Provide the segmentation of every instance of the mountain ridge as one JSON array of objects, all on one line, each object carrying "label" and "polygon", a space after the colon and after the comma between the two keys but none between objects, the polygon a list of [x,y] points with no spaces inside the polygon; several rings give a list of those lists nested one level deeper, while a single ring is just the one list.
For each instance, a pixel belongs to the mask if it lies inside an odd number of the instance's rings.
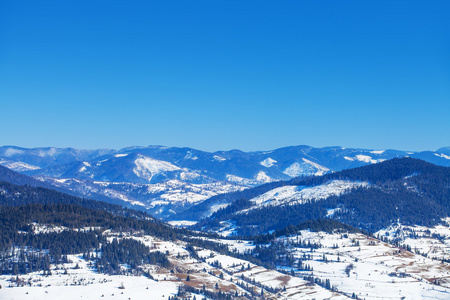
[{"label": "mountain ridge", "polygon": [[380,162],[397,157],[409,156],[425,160],[438,165],[450,166],[450,155],[446,154],[449,147],[443,147],[436,151],[410,152],[395,150],[379,150],[344,148],[339,146],[316,148],[305,145],[285,147],[268,151],[256,151],[248,152],[237,150],[209,152],[186,147],[144,146],[130,146],[118,150],[110,149],[85,150],[72,148],[62,148],[48,147],[31,149],[7,146],[0,147],[0,164],[44,182],[49,185],[79,195],[128,205],[135,204],[159,217],[168,218],[214,196],[282,180],[289,180],[298,176],[321,175]]},{"label": "mountain ridge", "polygon": [[[237,193],[227,195],[227,206],[223,206],[195,226],[197,230],[225,228],[228,232],[232,226],[237,234],[259,234],[311,219],[331,218],[373,233],[397,221],[409,225],[437,225],[442,218],[450,217],[450,168],[439,166],[414,158],[404,157],[356,168],[319,176],[296,178],[286,182],[278,182],[279,187],[256,188],[248,190],[241,194]],[[195,206],[181,216],[192,215],[196,208]],[[336,186],[327,187],[331,184],[343,184],[340,191]]]}]

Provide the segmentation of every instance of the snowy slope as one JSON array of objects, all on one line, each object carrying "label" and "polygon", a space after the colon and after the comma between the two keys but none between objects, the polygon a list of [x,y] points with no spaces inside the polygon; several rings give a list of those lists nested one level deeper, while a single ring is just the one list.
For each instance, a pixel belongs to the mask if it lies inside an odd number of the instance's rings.
[{"label": "snowy slope", "polygon": [[243,178],[235,175],[229,174],[226,175],[226,181],[244,186],[251,187],[270,182],[274,181],[274,179],[268,176],[265,171],[260,171],[260,172],[250,179],[246,178]]},{"label": "snowy slope", "polygon": [[[277,238],[278,242],[283,243],[287,247],[295,262],[302,257],[302,265],[309,265],[313,271],[307,271],[298,268],[297,263],[292,266],[283,265],[287,270],[291,270],[297,275],[310,274],[323,280],[329,279],[332,286],[348,295],[354,294],[362,299],[449,299],[450,294],[449,265],[438,260],[433,260],[380,241],[362,234],[346,234],[318,232],[312,232],[303,229],[298,235]],[[314,249],[295,246],[300,242],[320,244],[320,248]],[[347,276],[346,269],[351,266]]]},{"label": "snowy slope", "polygon": [[40,169],[40,167],[32,165],[22,162],[18,162],[0,158],[0,165],[1,165],[14,171],[19,172],[24,172],[29,171],[36,170]]},{"label": "snowy slope", "polygon": [[329,169],[325,167],[304,158],[302,158],[303,162],[296,162],[291,165],[283,171],[283,173],[290,176],[291,177],[303,176],[308,175],[314,175],[319,176],[324,174],[330,171]]},{"label": "snowy slope", "polygon": [[269,168],[273,166],[277,163],[277,161],[269,157],[260,162],[261,165],[265,167]]},{"label": "snowy slope", "polygon": [[141,155],[134,161],[135,165],[133,171],[137,176],[146,180],[150,182],[154,175],[161,174],[161,173],[175,171],[180,170],[180,168],[168,162],[157,160],[147,157]]},{"label": "snowy slope", "polygon": [[325,199],[331,196],[338,196],[352,189],[369,186],[369,184],[365,182],[355,182],[340,180],[334,180],[321,185],[312,187],[296,186],[285,186],[273,189],[251,200],[255,205],[250,209],[253,209],[265,206],[273,206],[293,204],[300,204],[312,201],[317,201],[321,199]]}]

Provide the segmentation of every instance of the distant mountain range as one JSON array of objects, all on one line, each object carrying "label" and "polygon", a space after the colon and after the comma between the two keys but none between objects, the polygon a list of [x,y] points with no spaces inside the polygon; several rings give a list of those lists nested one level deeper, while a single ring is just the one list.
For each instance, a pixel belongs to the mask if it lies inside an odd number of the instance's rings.
[{"label": "distant mountain range", "polygon": [[[335,147],[315,148],[308,146],[295,146],[282,148],[271,151],[244,152],[239,150],[221,151],[211,153],[190,148],[171,148],[159,146],[137,147],[130,147],[118,150],[105,149],[91,150],[84,150],[69,148],[37,148],[29,149],[11,146],[0,147],[0,165],[21,173],[32,176],[46,187],[51,187],[77,195],[140,208],[162,218],[170,218],[206,203],[215,197],[282,180],[288,180],[300,176],[321,175],[343,170],[372,164],[395,158],[407,156],[424,160],[440,166],[450,166],[450,147],[439,149],[435,151],[413,152],[394,150],[376,150]],[[197,216],[206,216],[213,213],[209,204],[207,209]],[[229,203],[223,202],[215,210]]]}]

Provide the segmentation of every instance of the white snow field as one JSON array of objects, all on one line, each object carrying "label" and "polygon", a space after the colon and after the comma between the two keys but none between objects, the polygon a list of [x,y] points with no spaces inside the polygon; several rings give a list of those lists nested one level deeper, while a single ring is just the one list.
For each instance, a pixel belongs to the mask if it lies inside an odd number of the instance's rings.
[{"label": "white snow field", "polygon": [[269,157],[260,162],[261,165],[266,167],[269,168],[273,166],[277,163],[277,161]]},{"label": "white snow field", "polygon": [[[71,264],[60,265],[61,269],[57,270],[57,266],[53,266],[52,276],[44,276],[37,273],[33,273],[19,276],[19,278],[25,282],[30,282],[32,286],[14,287],[8,287],[15,284],[8,280],[16,276],[0,276],[0,284],[2,288],[0,291],[0,299],[5,300],[39,300],[44,299],[48,300],[103,299],[167,299],[169,295],[175,295],[177,291],[177,283],[169,281],[163,282],[157,282],[146,277],[142,276],[121,276],[123,275],[110,276],[96,273],[92,268],[89,268],[85,261],[79,256],[69,256],[73,263]],[[65,276],[63,268],[68,268],[68,274]],[[80,269],[74,269],[77,263]]]},{"label": "white snow field", "polygon": [[135,160],[135,166],[132,171],[139,177],[145,179],[149,182],[151,181],[152,177],[160,173],[180,170],[180,168],[168,162],[154,159],[142,155],[138,155],[140,156]]},{"label": "white snow field", "polygon": [[17,172],[21,172],[40,169],[40,167],[28,164],[23,162],[19,162],[11,161],[3,159],[0,159],[0,165],[4,166],[4,167],[8,168]]},{"label": "white snow field", "polygon": [[[329,234],[322,232],[317,233],[304,230],[298,235],[291,237],[279,238],[279,241],[288,245],[299,241],[317,243],[321,245],[319,249],[303,248],[289,246],[292,254],[295,258],[306,257],[303,263],[312,267],[312,271],[299,270],[295,265],[291,267],[285,266],[286,269],[292,270],[297,274],[311,274],[316,278],[324,280],[329,279],[332,286],[348,295],[354,294],[361,299],[450,299],[450,265],[439,260],[434,260],[391,245],[361,234]],[[351,265],[351,271],[347,274],[345,270]]]},{"label": "white snow field", "polygon": [[[311,285],[305,280],[262,267],[237,258],[220,254],[214,251],[196,248],[199,258],[191,257],[185,248],[187,243],[162,241],[139,233],[134,234],[104,231],[109,240],[116,238],[120,239],[131,238],[138,240],[151,247],[152,251],[160,251],[168,254],[172,267],[167,269],[154,265],[141,265],[142,274],[149,273],[153,279],[145,276],[106,275],[97,273],[90,263],[83,260],[82,255],[69,255],[70,264],[51,265],[52,275],[45,276],[40,273],[33,273],[18,276],[6,275],[0,275],[0,300],[42,299],[56,300],[63,299],[166,299],[177,294],[179,286],[189,286],[200,290],[204,289],[216,293],[220,291],[234,295],[259,295],[263,293],[266,299],[349,299],[345,295],[327,290],[317,285]],[[239,241],[228,241],[236,244],[236,249],[249,249],[249,245],[245,242]],[[197,299],[202,299],[204,295],[197,295]],[[191,299],[194,294],[190,293]]]},{"label": "white snow field", "polygon": [[442,220],[442,225],[437,225],[433,227],[417,226],[406,226],[401,224],[393,225],[383,230],[379,231],[374,235],[391,241],[396,241],[401,245],[408,248],[414,253],[421,254],[427,257],[440,260],[450,260],[450,229],[447,224],[450,220],[449,218]]}]

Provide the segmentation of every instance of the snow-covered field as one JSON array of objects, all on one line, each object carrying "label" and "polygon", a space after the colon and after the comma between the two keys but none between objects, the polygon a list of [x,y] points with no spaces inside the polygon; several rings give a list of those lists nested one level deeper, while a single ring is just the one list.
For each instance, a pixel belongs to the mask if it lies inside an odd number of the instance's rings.
[{"label": "snow-covered field", "polygon": [[4,166],[4,167],[8,168],[17,172],[21,172],[40,169],[39,167],[22,162],[16,162],[3,159],[0,158],[0,165]]},{"label": "snow-covered field", "polygon": [[[42,272],[16,276],[8,275],[0,275],[0,299],[12,299],[16,300],[29,299],[128,299],[166,299],[177,294],[179,286],[191,287],[199,290],[203,289],[216,293],[220,291],[232,295],[246,295],[250,297],[252,292],[256,295],[264,294],[265,299],[348,299],[345,295],[327,290],[317,285],[311,285],[305,280],[259,266],[244,260],[196,247],[198,258],[192,257],[186,249],[186,243],[178,241],[172,242],[159,240],[149,236],[105,231],[108,239],[119,238],[132,238],[138,240],[151,247],[152,251],[160,251],[168,254],[172,266],[168,269],[153,265],[141,265],[144,274],[149,272],[150,276],[144,276],[106,275],[97,273],[91,264],[82,259],[82,255],[69,255],[70,263],[51,266],[52,275],[44,276]],[[232,248],[242,251],[253,248],[247,241],[228,241]],[[197,299],[202,299],[204,295],[197,295]]]},{"label": "snow-covered field", "polygon": [[[450,264],[405,250],[369,236],[357,234],[314,232],[302,230],[297,235],[277,238],[276,241],[290,258],[290,262],[278,264],[276,270],[272,270],[243,259],[221,254],[215,251],[195,247],[198,257],[192,257],[186,249],[187,243],[179,241],[164,241],[136,232],[134,234],[108,231],[103,232],[110,240],[114,238],[131,238],[141,241],[155,251],[167,253],[172,266],[167,269],[153,265],[141,265],[142,275],[149,272],[150,276],[101,275],[79,255],[69,255],[70,264],[51,265],[52,276],[43,276],[42,272],[16,276],[8,275],[0,275],[0,299],[124,299],[166,299],[177,294],[179,286],[188,286],[213,292],[220,291],[235,295],[263,294],[268,299],[349,299],[353,294],[362,299],[450,299]],[[434,228],[416,227],[416,239],[418,244],[429,239],[429,232],[449,237],[450,233],[449,226],[441,225]],[[254,243],[243,240],[213,239],[209,240],[227,244],[231,251],[244,253],[255,248]],[[324,281],[329,280],[334,292],[304,279],[309,276]],[[409,232],[402,226],[387,229],[376,234],[387,237],[394,232]],[[34,224],[37,231],[50,232],[64,229]],[[442,254],[449,255],[449,248],[442,248]],[[308,243],[319,247],[304,247]],[[298,265],[301,258],[303,265]],[[198,295],[197,300],[204,296]]]},{"label": "snow-covered field", "polygon": [[[276,238],[276,242],[287,252],[283,255],[292,256],[292,263],[279,264],[277,268],[301,278],[305,276],[312,276],[323,281],[329,280],[331,286],[350,298],[353,294],[361,299],[450,299],[450,264],[441,260],[450,258],[450,228],[444,223],[449,220],[443,220],[443,224],[432,228],[420,226],[411,227],[397,225],[374,234],[392,241],[399,238],[401,248],[384,242],[379,239],[361,234],[355,234],[315,232],[304,230],[293,236]],[[220,240],[241,252],[248,251],[256,246],[245,241]],[[403,247],[408,246],[421,245],[420,254],[409,251]],[[252,272],[243,270],[243,274],[259,274],[259,266],[251,266]],[[259,278],[258,280],[267,284],[280,284],[274,279],[266,280]],[[319,248],[300,246],[302,244],[319,244]],[[270,278],[270,272],[260,273]],[[413,231],[415,235],[414,239],[409,236]],[[298,266],[301,258],[303,267]],[[240,264],[233,269],[240,269]],[[222,265],[225,260],[221,258]]]},{"label": "snow-covered field", "polygon": [[[55,266],[53,267],[51,276],[44,276],[39,273],[34,273],[18,276],[19,280],[24,283],[24,286],[17,287],[16,276],[0,276],[0,284],[2,288],[0,291],[0,299],[5,300],[39,300],[44,299],[48,300],[103,299],[166,299],[171,295],[175,295],[177,291],[177,283],[172,281],[158,282],[143,276],[124,276],[120,275],[112,276],[97,273],[94,269],[90,268],[80,256],[69,256],[74,263]],[[74,269],[78,263],[79,269]],[[67,274],[65,274],[64,268],[67,268]]]},{"label": "snow-covered field", "polygon": [[[323,280],[329,279],[332,286],[349,295],[354,294],[363,299],[450,299],[450,265],[437,260],[433,260],[361,234],[337,234],[317,233],[304,230],[297,236],[286,238],[280,238],[279,242],[285,243],[295,258],[304,258],[303,263],[312,267],[312,271],[299,270],[297,265],[284,267],[300,275],[310,274]],[[317,243],[321,245],[319,249],[301,248],[290,244],[299,241]]]},{"label": "snow-covered field", "polygon": [[417,226],[407,226],[399,224],[393,225],[386,229],[378,231],[375,235],[393,242],[395,242],[411,250],[412,252],[417,253],[430,258],[441,260],[450,260],[450,229],[448,225],[449,219],[443,220],[442,225],[437,225],[433,227]]}]

